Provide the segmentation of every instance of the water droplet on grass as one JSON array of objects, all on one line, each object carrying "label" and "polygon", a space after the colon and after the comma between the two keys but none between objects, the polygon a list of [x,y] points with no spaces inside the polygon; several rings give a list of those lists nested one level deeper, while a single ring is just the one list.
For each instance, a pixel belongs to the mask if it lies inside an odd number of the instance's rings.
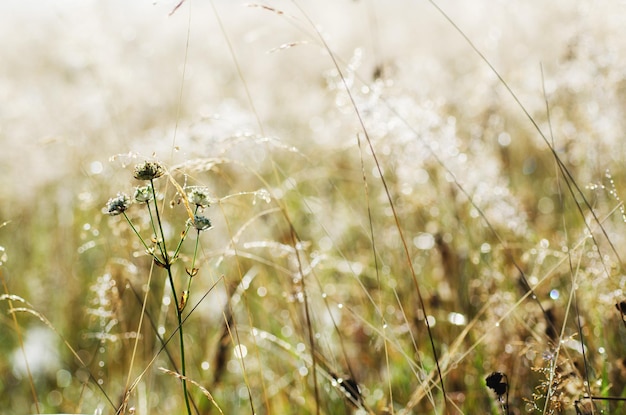
[{"label": "water droplet on grass", "polygon": [[236,358],[241,359],[245,358],[246,357],[248,352],[246,346],[241,344],[236,346],[235,347],[233,351]]}]

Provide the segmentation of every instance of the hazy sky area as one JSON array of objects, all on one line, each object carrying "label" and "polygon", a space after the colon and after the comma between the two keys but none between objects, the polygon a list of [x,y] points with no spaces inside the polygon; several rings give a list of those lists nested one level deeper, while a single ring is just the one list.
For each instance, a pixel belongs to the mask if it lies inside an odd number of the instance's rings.
[{"label": "hazy sky area", "polygon": [[[311,87],[324,84],[320,74],[332,68],[332,62],[312,37],[311,26],[291,2],[273,2],[270,6],[288,11],[284,16],[256,7],[246,7],[244,2],[218,1],[214,3],[226,33],[222,32],[209,2],[188,1],[170,17],[176,1],[72,1],[40,2],[19,0],[0,3],[0,34],[4,40],[1,55],[0,81],[2,160],[9,168],[16,157],[38,167],[49,166],[46,176],[64,174],[69,166],[82,168],[93,159],[106,160],[106,154],[130,150],[167,153],[172,147],[174,127],[178,120],[178,144],[184,144],[185,130],[202,116],[236,109],[242,111],[235,123],[256,124],[228,47],[229,41],[254,103],[268,130],[280,131],[296,115],[311,109],[322,96]],[[390,78],[431,95],[433,99],[454,92],[440,88],[449,84],[446,77],[478,70],[488,72],[448,22],[425,1],[319,1],[298,3],[318,26],[337,55],[346,62],[360,52],[360,74],[370,75],[377,63],[386,66]],[[559,75],[553,70],[572,40],[609,42],[623,15],[622,5],[607,2],[589,7],[587,2],[575,2],[525,3],[501,1],[464,3],[445,1],[440,4],[512,83],[533,84],[536,91],[541,90],[539,63],[544,63],[548,82]],[[276,104],[290,103],[276,113]],[[282,139],[292,142],[296,139],[282,133]],[[606,7],[614,7],[616,12],[607,16]],[[605,46],[618,50],[623,42]],[[144,145],[146,139],[160,144]],[[77,157],[87,158],[77,164]]]}]

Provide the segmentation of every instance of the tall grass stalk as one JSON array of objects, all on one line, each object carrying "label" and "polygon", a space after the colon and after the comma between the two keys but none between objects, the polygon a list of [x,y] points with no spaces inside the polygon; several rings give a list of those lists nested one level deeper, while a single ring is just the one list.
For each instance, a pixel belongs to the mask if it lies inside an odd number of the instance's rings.
[{"label": "tall grass stalk", "polygon": [[[427,414],[522,413],[576,415],[619,413],[626,404],[626,361],[623,357],[626,328],[626,278],[621,257],[625,244],[623,111],[626,102],[619,12],[608,17],[608,0],[580,2],[575,9],[564,0],[546,4],[475,2],[457,16],[436,0],[409,3],[343,2],[307,10],[302,1],[262,3],[236,9],[228,2],[180,2],[163,12],[138,5],[101,5],[110,21],[85,19],[86,25],[116,29],[93,37],[84,28],[47,22],[56,44],[28,42],[29,30],[1,51],[0,92],[13,104],[0,115],[1,160],[8,170],[2,192],[0,242],[16,252],[8,263],[0,256],[5,331],[0,330],[0,404],[12,415],[35,412],[172,413]],[[118,193],[101,212],[102,201],[121,186],[113,166],[134,163],[139,154],[153,154],[134,167],[134,194]],[[63,159],[74,161],[37,175],[36,165]],[[24,137],[52,137],[25,149],[14,145]],[[534,21],[546,11],[546,20],[562,22],[562,33]],[[214,229],[205,209],[216,202],[221,216]],[[107,165],[101,154],[124,153]],[[38,358],[47,350],[59,351],[47,361]],[[530,33],[541,27],[550,43]],[[481,7],[493,9],[484,25]],[[50,337],[35,337],[38,323]],[[71,114],[71,127],[56,121]],[[29,49],[38,61],[22,58]],[[17,148],[19,163],[8,162]],[[213,228],[209,245],[203,238]]]}]

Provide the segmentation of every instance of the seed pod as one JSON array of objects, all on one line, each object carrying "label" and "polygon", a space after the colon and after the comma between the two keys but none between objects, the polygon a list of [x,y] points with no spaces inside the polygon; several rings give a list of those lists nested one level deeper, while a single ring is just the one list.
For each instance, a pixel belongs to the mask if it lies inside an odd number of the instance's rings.
[{"label": "seed pod", "polygon": [[189,291],[185,290],[182,295],[181,298],[178,309],[179,309],[179,312],[182,312],[186,305],[189,295]]}]

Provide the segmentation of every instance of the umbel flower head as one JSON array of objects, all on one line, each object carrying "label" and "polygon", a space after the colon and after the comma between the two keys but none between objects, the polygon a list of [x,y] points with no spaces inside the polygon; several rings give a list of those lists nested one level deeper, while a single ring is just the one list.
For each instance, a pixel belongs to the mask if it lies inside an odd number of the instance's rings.
[{"label": "umbel flower head", "polygon": [[193,204],[199,207],[207,207],[210,205],[209,194],[208,189],[201,187],[190,187],[187,194],[187,197],[190,204]]},{"label": "umbel flower head", "polygon": [[190,224],[195,227],[198,231],[201,231],[209,229],[212,225],[210,219],[204,216],[200,215],[195,215],[193,221],[189,220]]},{"label": "umbel flower head", "polygon": [[130,205],[131,201],[129,197],[124,193],[119,192],[116,197],[109,199],[106,205],[106,214],[113,216],[119,215],[126,211]]},{"label": "umbel flower head", "polygon": [[135,190],[134,197],[135,201],[136,201],[140,203],[145,203],[150,201],[153,199],[153,195],[152,190],[150,186],[140,186],[142,187],[137,187]]},{"label": "umbel flower head", "polygon": [[158,178],[162,176],[165,172],[164,168],[157,162],[146,161],[136,165],[134,169],[134,178],[141,180],[150,180]]}]

